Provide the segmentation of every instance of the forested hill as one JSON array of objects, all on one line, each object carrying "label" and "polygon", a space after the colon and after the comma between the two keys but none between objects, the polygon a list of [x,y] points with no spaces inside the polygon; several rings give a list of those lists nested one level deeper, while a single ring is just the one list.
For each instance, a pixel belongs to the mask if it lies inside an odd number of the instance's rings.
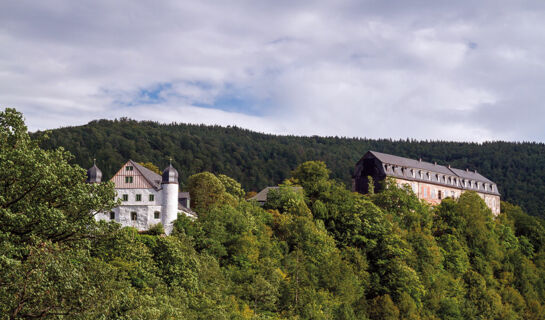
[{"label": "forested hill", "polygon": [[[355,164],[367,150],[371,150],[451,165],[458,168],[476,170],[497,183],[503,199],[520,205],[530,214],[545,217],[545,143],[488,142],[482,144],[436,141],[352,139],[354,138],[281,136],[258,133],[234,127],[176,124],[165,125],[152,122],[140,122],[124,119],[93,121],[84,126],[70,127],[53,130],[42,144],[44,148],[64,147],[75,155],[75,162],[85,168],[91,167],[94,156],[106,179],[110,178],[127,159],[143,162],[151,162],[162,168],[168,164],[169,156],[180,173],[182,183],[186,183],[190,175],[203,171],[226,174],[241,182],[246,191],[255,190],[282,182],[298,164],[308,160],[323,160],[332,171],[332,176],[350,185],[352,172]],[[34,136],[40,136],[43,132],[36,132]]]}]

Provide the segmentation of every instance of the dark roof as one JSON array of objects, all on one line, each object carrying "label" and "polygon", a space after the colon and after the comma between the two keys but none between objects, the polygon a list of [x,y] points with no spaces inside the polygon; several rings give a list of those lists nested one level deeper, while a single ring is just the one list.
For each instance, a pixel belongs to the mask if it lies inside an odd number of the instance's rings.
[{"label": "dark roof", "polygon": [[196,218],[197,216],[196,212],[193,211],[182,204],[183,203],[178,202],[178,210],[182,211],[183,212],[187,215],[193,218]]},{"label": "dark roof", "polygon": [[185,198],[190,199],[190,193],[188,192],[179,192],[178,198],[180,199],[184,199]]},{"label": "dark roof", "polygon": [[100,169],[94,164],[91,168],[87,170],[87,178],[86,182],[89,183],[100,183],[102,178],[102,173]]},{"label": "dark roof", "polygon": [[374,151],[368,151],[372,154],[379,160],[384,163],[392,164],[409,168],[414,168],[446,174],[452,175],[453,174],[450,169],[444,166],[430,163],[423,161],[386,154]]},{"label": "dark roof", "polygon": [[128,160],[144,177],[157,191],[161,188],[161,183],[162,179],[161,175],[158,174],[143,166],[132,160]]},{"label": "dark roof", "polygon": [[170,164],[163,172],[162,175],[162,184],[178,184],[178,173],[176,169]]},{"label": "dark roof", "polygon": [[[480,174],[476,171],[462,170],[424,161],[411,159],[373,151],[369,151],[363,158],[367,158],[370,156],[374,157],[383,163],[385,173],[389,176],[418,181],[423,180],[429,182],[446,186],[492,194],[499,195],[497,187],[495,183]],[[485,184],[489,184],[491,189],[484,190],[484,186],[478,189],[476,185],[472,187],[469,185],[465,186],[460,182],[465,180],[479,182]],[[419,172],[415,171],[421,171],[425,175],[421,180]],[[453,182],[448,182],[450,177]],[[429,172],[430,176],[427,175]]]},{"label": "dark roof", "polygon": [[[254,196],[248,199],[249,200],[254,200],[258,202],[266,202],[267,200],[267,196],[270,190],[280,188],[277,186],[269,186],[271,187],[267,187],[262,190]],[[301,187],[291,187],[296,190],[300,190],[303,188]]]},{"label": "dark roof", "polygon": [[462,178],[484,182],[493,183],[493,182],[488,179],[477,172],[478,171],[463,170],[455,168],[450,168],[455,174]]}]

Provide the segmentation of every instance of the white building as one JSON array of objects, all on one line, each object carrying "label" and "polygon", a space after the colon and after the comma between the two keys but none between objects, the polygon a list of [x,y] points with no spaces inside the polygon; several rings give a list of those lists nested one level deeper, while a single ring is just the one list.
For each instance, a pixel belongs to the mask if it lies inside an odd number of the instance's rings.
[{"label": "white building", "polygon": [[[109,180],[114,182],[118,198],[123,203],[118,207],[114,208],[111,212],[99,213],[94,217],[98,220],[108,220],[117,222],[124,226],[130,226],[142,231],[146,230],[159,223],[163,224],[166,234],[171,234],[173,227],[173,221],[177,219],[179,213],[195,218],[195,214],[190,208],[190,198],[188,192],[179,192],[178,173],[175,168],[170,165],[163,171],[162,176],[131,160],[130,160]],[[100,183],[102,179],[102,173],[95,163],[87,172],[87,183]]]}]

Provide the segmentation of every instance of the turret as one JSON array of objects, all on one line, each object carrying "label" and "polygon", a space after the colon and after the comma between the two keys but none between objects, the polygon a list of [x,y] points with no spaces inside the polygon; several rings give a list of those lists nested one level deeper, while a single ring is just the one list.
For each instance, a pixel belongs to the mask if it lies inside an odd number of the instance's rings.
[{"label": "turret", "polygon": [[92,167],[87,170],[87,178],[86,182],[89,183],[101,183],[102,175],[102,173],[100,169],[96,166],[96,162],[94,158],[93,161],[94,163]]},{"label": "turret", "polygon": [[164,227],[165,232],[167,235],[171,233],[173,228],[173,221],[177,219],[178,211],[178,194],[179,190],[178,177],[178,173],[176,169],[170,164],[162,173],[162,180],[161,184],[162,188],[162,210],[161,221]]}]

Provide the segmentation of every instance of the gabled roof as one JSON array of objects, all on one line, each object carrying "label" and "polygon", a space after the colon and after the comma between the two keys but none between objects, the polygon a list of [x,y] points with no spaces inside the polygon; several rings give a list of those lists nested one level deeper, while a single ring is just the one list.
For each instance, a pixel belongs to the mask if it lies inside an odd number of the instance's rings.
[{"label": "gabled roof", "polygon": [[451,172],[452,171],[458,176],[462,178],[472,180],[484,182],[493,183],[493,182],[488,179],[477,172],[475,171],[456,169],[458,168],[450,168]]},{"label": "gabled roof", "polygon": [[453,173],[449,168],[441,165],[433,164],[428,162],[406,158],[374,151],[369,151],[367,152],[373,155],[382,162],[409,168],[413,168],[426,170],[449,175],[452,175]]},{"label": "gabled roof", "polygon": [[158,191],[161,187],[161,183],[162,179],[161,175],[158,174],[132,160],[127,161],[132,164],[142,175],[146,180],[149,183]]},{"label": "gabled roof", "polygon": [[[425,181],[428,182],[444,185],[449,187],[454,186],[461,189],[474,190],[480,192],[499,195],[496,184],[492,181],[483,176],[476,171],[462,170],[455,168],[448,167],[423,161],[406,158],[374,151],[368,151],[363,158],[370,158],[374,157],[383,163],[384,168],[386,175],[411,180],[421,180],[418,175],[408,172],[413,170],[403,170],[406,169],[413,169],[422,170],[426,172],[433,173],[431,176],[426,177]],[[489,184],[492,190],[484,190],[475,186],[464,186],[460,181],[466,180]],[[454,177],[455,183],[447,183],[449,177]]]},{"label": "gabled roof", "polygon": [[[258,202],[266,202],[269,191],[276,189],[280,189],[279,188],[278,186],[269,186],[271,187],[267,187],[260,191],[259,193],[252,197],[247,200],[254,200]],[[301,187],[291,187],[296,190],[300,190],[303,188]]]},{"label": "gabled roof", "polygon": [[182,204],[183,203],[178,202],[178,210],[183,212],[188,216],[194,218],[198,217],[197,216],[197,213],[186,207]]}]

